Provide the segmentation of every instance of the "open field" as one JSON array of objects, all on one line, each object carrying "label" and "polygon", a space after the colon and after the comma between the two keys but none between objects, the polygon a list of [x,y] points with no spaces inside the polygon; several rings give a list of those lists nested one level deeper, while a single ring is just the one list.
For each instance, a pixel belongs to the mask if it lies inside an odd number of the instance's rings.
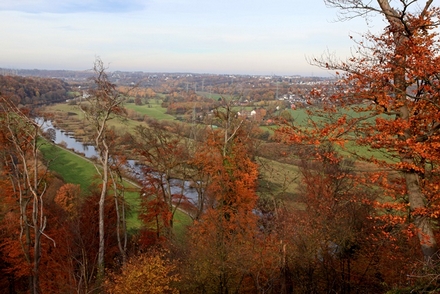
[{"label": "open field", "polygon": [[[361,157],[365,159],[372,158],[385,161],[389,163],[395,163],[397,159],[393,155],[393,154],[383,149],[372,149],[366,146],[361,146],[355,142],[357,136],[353,133],[349,132],[346,134],[350,136],[350,140],[346,141],[344,148],[340,146],[335,146],[342,156],[354,159]],[[294,120],[293,125],[306,129],[311,126],[310,122],[323,122],[329,118],[327,117],[307,114],[308,110],[313,111],[313,108],[306,109],[289,110],[291,113]],[[352,109],[347,109],[345,108],[340,110],[336,113],[332,113],[332,117],[333,121],[345,114],[348,118],[356,118],[367,117],[369,113],[363,112],[358,112]],[[372,122],[379,116],[375,116],[364,120],[363,122]],[[272,134],[276,127],[276,126],[264,128]],[[394,117],[384,115],[380,115],[381,118],[394,119]]]},{"label": "open field", "polygon": [[154,99],[150,99],[150,100],[149,104],[139,105],[137,105],[133,103],[125,103],[124,106],[128,109],[135,111],[140,114],[159,120],[175,120],[175,117],[171,115],[164,113],[166,112],[166,108],[161,107],[161,105],[156,103]]},{"label": "open field", "polygon": [[86,191],[89,186],[95,181],[97,180],[97,173],[92,162],[89,161],[72,152],[50,143],[46,141],[42,144],[40,149],[45,159],[48,163],[49,169],[62,176],[65,181],[66,182],[80,185],[82,191]]},{"label": "open field", "polygon": [[283,198],[290,198],[291,201],[298,187],[298,179],[299,175],[297,166],[282,163],[272,160],[266,158],[258,157],[257,162],[259,165],[260,180],[259,183],[259,193],[264,193],[278,198],[279,194]]},{"label": "open field", "polygon": [[[57,114],[64,118],[56,120],[54,125],[59,128],[67,130],[75,133],[75,136],[79,139],[87,126],[87,122],[81,110],[75,105],[69,105],[65,103],[57,103],[59,104],[54,104],[44,107],[44,112],[53,114],[56,116]],[[137,126],[143,123],[141,122],[127,119],[119,118],[108,120],[108,125],[115,128],[117,130],[133,131],[136,126]]]},{"label": "open field", "polygon": [[230,95],[224,95],[216,93],[209,92],[203,91],[197,91],[197,94],[205,97],[206,98],[212,99],[217,101],[218,100],[221,98],[224,98],[229,100],[233,97]]}]

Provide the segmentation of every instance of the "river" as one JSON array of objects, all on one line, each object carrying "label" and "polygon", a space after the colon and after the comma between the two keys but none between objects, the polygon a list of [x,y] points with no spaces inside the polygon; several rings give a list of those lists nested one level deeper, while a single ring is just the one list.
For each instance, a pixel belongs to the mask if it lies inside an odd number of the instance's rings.
[{"label": "river", "polygon": [[36,118],[35,120],[41,127],[43,131],[47,131],[49,129],[55,129],[55,137],[53,142],[58,145],[64,145],[68,149],[72,150],[77,153],[82,154],[87,158],[97,157],[98,153],[93,145],[87,145],[77,140],[71,135],[63,130],[60,129],[53,126],[52,121],[48,120],[45,120],[41,118]]},{"label": "river", "polygon": [[[55,130],[55,136],[53,142],[58,145],[62,145],[66,148],[75,152],[81,154],[90,159],[98,157],[99,155],[93,145],[84,144],[76,139],[70,134],[60,129],[53,126],[52,121],[43,119],[42,117],[34,119],[41,127],[44,132],[50,129]],[[180,194],[183,185],[184,190],[183,194],[188,198],[188,200],[194,204],[196,204],[198,198],[198,194],[196,189],[192,188],[189,181],[184,181],[177,179],[171,179],[171,192],[174,194]],[[131,172],[136,177],[141,181],[144,176],[142,171],[141,164],[133,160],[128,160],[127,166],[127,171]]]}]

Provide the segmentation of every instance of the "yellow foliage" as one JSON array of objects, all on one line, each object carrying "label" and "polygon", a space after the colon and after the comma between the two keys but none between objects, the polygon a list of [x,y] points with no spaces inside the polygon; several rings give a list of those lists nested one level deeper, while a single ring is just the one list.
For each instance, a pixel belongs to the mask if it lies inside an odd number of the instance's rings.
[{"label": "yellow foliage", "polygon": [[79,198],[80,193],[81,193],[79,185],[69,183],[64,185],[63,185],[58,191],[55,197],[55,203],[56,203],[63,209],[73,217],[73,216],[77,214],[77,206]]},{"label": "yellow foliage", "polygon": [[175,273],[176,266],[169,261],[164,255],[163,253],[153,252],[154,253],[145,254],[131,258],[127,264],[122,269],[122,273],[110,273],[105,283],[107,293],[119,293],[130,294],[153,293],[158,294],[165,293],[178,293],[179,291],[171,285],[171,284],[180,280],[179,275]]}]

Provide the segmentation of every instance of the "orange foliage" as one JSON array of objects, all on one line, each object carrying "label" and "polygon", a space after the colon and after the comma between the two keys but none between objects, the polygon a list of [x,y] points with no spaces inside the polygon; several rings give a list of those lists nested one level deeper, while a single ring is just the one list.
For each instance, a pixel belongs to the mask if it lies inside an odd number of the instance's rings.
[{"label": "orange foliage", "polygon": [[[440,16],[440,9],[432,8],[422,13],[414,15],[404,11],[402,17],[387,16],[394,20],[380,35],[367,34],[364,41],[357,43],[359,55],[351,57],[348,62],[339,64],[334,61],[316,61],[320,65],[345,72],[335,86],[339,90],[328,96],[324,108],[313,112],[313,116],[306,127],[297,126],[281,128],[277,133],[278,139],[290,144],[317,145],[328,142],[337,144],[357,158],[381,167],[382,172],[369,171],[364,181],[382,188],[376,202],[380,215],[392,225],[398,225],[412,221],[420,239],[423,252],[427,259],[435,258],[437,247],[433,231],[429,218],[438,219],[440,203],[440,194],[438,189],[440,158],[439,148],[440,134],[439,122],[440,118],[440,78],[440,45],[438,33],[433,29]],[[366,146],[357,151],[353,146]],[[426,235],[430,241],[425,243]],[[399,174],[390,172],[396,170]]]},{"label": "orange foliage", "polygon": [[141,234],[139,242],[142,248],[143,249],[164,242],[168,236],[168,232],[170,228],[170,223],[172,215],[167,204],[162,200],[164,199],[158,197],[152,198],[143,196],[141,204],[142,208],[140,213],[139,218],[143,223],[145,227],[141,232]]},{"label": "orange foliage", "polygon": [[195,156],[198,162],[203,163],[204,174],[209,175],[208,195],[211,199],[210,206],[190,230],[190,237],[188,261],[188,269],[185,273],[188,291],[202,291],[222,293],[234,292],[246,288],[248,292],[259,291],[273,282],[272,278],[278,271],[279,265],[278,244],[268,237],[259,232],[257,225],[257,216],[254,212],[257,198],[256,191],[256,183],[258,174],[256,165],[252,160],[249,150],[249,145],[248,137],[242,128],[238,126],[232,138],[225,140],[225,134],[223,130],[211,134]]},{"label": "orange foliage", "polygon": [[127,264],[123,266],[121,273],[117,272],[111,273],[105,282],[105,286],[107,293],[113,293],[117,294],[121,293],[128,294],[139,294],[143,293],[147,294],[152,293],[158,294],[171,293],[179,293],[179,291],[172,285],[180,280],[179,275],[175,273],[177,266],[175,261],[171,261],[166,257],[164,253],[158,252],[151,252],[139,256],[135,256],[130,259]]}]

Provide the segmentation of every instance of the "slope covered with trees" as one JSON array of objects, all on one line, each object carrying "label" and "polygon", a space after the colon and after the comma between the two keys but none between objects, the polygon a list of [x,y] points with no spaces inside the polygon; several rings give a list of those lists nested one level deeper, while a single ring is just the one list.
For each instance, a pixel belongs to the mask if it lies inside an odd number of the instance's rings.
[{"label": "slope covered with trees", "polygon": [[65,101],[72,98],[70,91],[70,86],[65,82],[59,79],[41,78],[34,77],[8,76],[0,75],[0,93],[7,96],[17,104],[26,105],[39,105]]}]

